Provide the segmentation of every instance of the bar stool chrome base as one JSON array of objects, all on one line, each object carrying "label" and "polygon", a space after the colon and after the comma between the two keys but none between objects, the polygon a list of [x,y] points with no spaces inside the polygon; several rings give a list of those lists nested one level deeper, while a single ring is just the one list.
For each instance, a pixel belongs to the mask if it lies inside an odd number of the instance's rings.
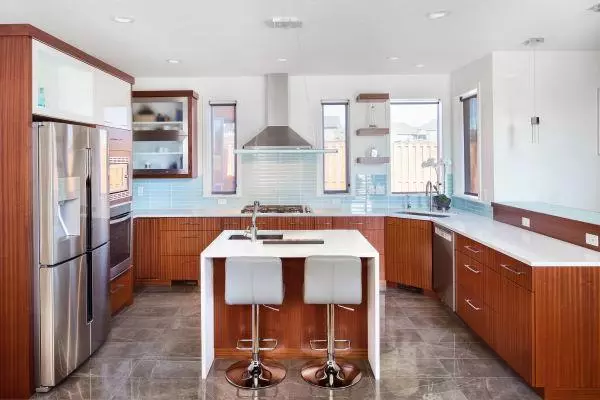
[{"label": "bar stool chrome base", "polygon": [[234,386],[244,389],[262,389],[271,387],[280,383],[286,377],[286,368],[280,363],[275,361],[265,360],[258,361],[248,360],[244,360],[235,363],[228,368],[225,373],[227,381]]},{"label": "bar stool chrome base", "polygon": [[332,361],[323,360],[311,361],[304,365],[301,371],[301,375],[304,380],[312,385],[324,388],[333,389],[340,389],[347,388],[354,385],[360,381],[362,374],[359,368],[355,365],[338,358]]}]

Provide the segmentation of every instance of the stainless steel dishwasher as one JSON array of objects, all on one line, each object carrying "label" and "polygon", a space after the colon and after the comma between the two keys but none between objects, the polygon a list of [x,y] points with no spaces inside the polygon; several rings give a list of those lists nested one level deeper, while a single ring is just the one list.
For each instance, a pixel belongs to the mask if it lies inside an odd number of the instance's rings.
[{"label": "stainless steel dishwasher", "polygon": [[454,311],[456,311],[456,276],[454,258],[454,243],[455,239],[454,232],[438,225],[434,224],[433,241],[433,288],[443,302]]}]

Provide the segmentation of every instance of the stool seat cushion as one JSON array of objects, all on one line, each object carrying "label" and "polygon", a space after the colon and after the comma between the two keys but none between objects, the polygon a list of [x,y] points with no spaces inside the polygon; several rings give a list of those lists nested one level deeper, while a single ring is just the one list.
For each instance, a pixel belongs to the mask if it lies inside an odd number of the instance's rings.
[{"label": "stool seat cushion", "polygon": [[284,290],[282,272],[282,263],[280,258],[272,257],[228,257],[225,263],[225,304],[234,305],[267,304],[279,305],[283,303]]},{"label": "stool seat cushion", "polygon": [[362,301],[362,268],[360,258],[349,256],[311,256],[306,258],[305,262],[304,285],[304,302],[308,304],[360,304]]}]

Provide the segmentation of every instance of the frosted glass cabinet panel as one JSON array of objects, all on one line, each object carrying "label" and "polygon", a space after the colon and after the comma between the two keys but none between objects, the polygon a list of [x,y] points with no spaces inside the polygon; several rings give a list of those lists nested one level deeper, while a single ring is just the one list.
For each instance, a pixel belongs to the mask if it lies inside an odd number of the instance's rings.
[{"label": "frosted glass cabinet panel", "polygon": [[40,42],[33,40],[32,47],[32,85],[33,113],[38,115],[91,124],[95,123],[94,112],[95,69],[89,65],[84,63]]},{"label": "frosted glass cabinet panel", "polygon": [[95,97],[94,102],[95,104],[94,117],[96,124],[116,128],[131,130],[131,84],[113,76],[100,70],[95,70]]}]

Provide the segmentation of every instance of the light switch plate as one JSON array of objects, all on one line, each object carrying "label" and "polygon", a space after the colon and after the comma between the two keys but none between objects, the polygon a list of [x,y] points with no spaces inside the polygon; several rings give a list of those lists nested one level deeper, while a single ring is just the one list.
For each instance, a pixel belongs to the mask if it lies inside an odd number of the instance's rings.
[{"label": "light switch plate", "polygon": [[138,186],[137,191],[137,195],[139,196],[143,196],[144,194],[144,187],[142,186]]},{"label": "light switch plate", "polygon": [[226,205],[227,203],[227,199],[221,198],[219,199],[218,200],[218,205]]},{"label": "light switch plate", "polygon": [[587,233],[586,234],[586,244],[598,247],[599,245],[599,239],[598,235]]},{"label": "light switch plate", "polygon": [[529,228],[530,228],[530,219],[526,217],[522,217],[521,220],[522,227],[523,226]]}]

